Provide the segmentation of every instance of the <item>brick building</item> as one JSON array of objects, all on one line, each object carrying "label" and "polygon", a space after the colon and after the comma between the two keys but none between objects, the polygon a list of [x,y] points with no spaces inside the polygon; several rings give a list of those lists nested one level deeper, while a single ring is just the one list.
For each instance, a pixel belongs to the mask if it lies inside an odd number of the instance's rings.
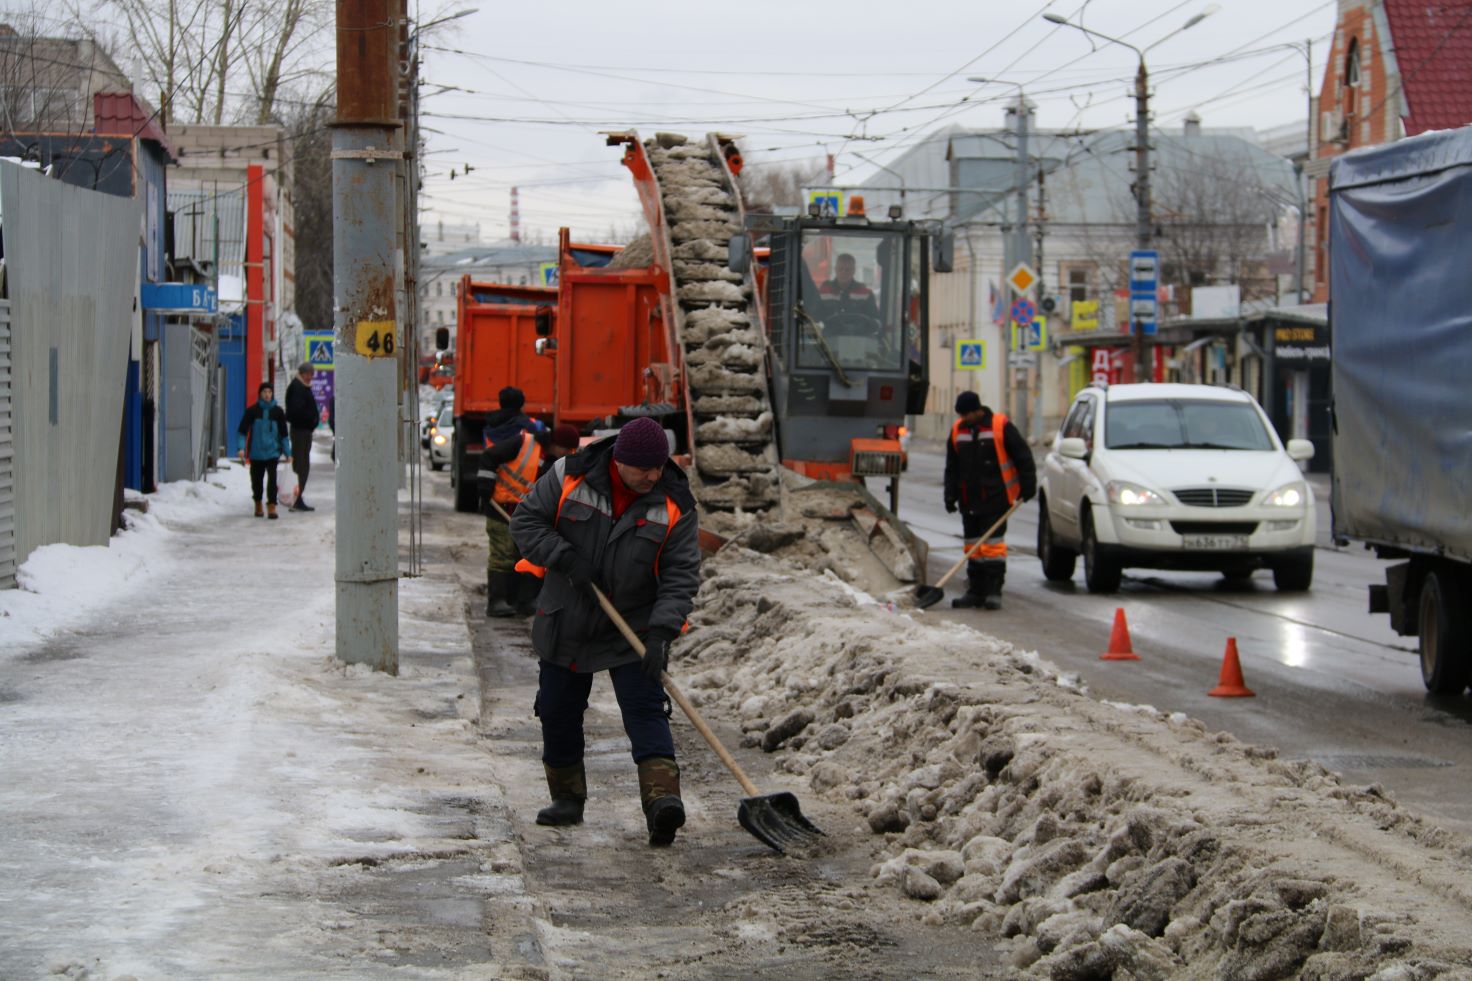
[{"label": "brick building", "polygon": [[1385,143],[1430,130],[1453,128],[1472,123],[1472,0],[1339,0],[1339,13],[1318,101],[1318,128],[1315,158],[1307,173],[1315,180],[1315,300],[1327,300],[1328,168],[1333,158],[1352,149]]}]

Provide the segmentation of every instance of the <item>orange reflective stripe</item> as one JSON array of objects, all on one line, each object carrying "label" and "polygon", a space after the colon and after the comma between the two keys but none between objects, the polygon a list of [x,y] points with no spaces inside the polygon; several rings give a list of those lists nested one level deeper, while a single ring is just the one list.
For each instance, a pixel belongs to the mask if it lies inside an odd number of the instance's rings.
[{"label": "orange reflective stripe", "polygon": [[1005,447],[1005,427],[1008,421],[1004,414],[994,413],[992,427],[996,452],[1009,503],[1015,503],[1020,495],[1020,479],[1016,468],[1007,455]]},{"label": "orange reflective stripe", "polygon": [[1005,559],[1007,556],[1007,545],[1003,542],[989,543],[983,545],[978,549],[977,554],[981,559]]},{"label": "orange reflective stripe", "polygon": [[510,463],[501,465],[497,470],[497,480],[493,498],[499,503],[518,503],[530,489],[535,479],[541,455],[539,445],[530,432],[523,432],[523,446],[516,459]]},{"label": "orange reflective stripe", "polygon": [[653,568],[654,576],[659,577],[659,565],[665,544],[682,515],[681,511],[672,498],[666,497],[667,514],[669,521],[665,535],[656,554]]},{"label": "orange reflective stripe", "polygon": [[554,520],[554,528],[560,519],[560,515],[564,504],[569,495],[582,483],[584,477],[580,476],[578,477],[565,477],[562,490]]},{"label": "orange reflective stripe", "polygon": [[[514,567],[514,571],[531,574],[539,578],[545,578],[547,571],[546,567],[537,565],[525,558],[521,558]],[[558,520],[565,500],[582,481],[584,477],[565,478],[562,492],[554,521],[554,529]]]}]

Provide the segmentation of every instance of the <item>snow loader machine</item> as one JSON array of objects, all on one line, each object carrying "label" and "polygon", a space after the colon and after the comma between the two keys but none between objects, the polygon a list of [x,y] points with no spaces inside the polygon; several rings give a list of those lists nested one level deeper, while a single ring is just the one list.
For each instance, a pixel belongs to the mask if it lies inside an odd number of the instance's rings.
[{"label": "snow loader machine", "polygon": [[[844,214],[767,215],[746,213],[737,178],[744,164],[734,137],[710,133],[702,143],[665,132],[643,142],[633,131],[607,134],[608,144],[624,147],[623,163],[633,175],[650,231],[650,264],[669,275],[663,315],[683,383],[683,436],[693,460],[696,498],[707,512],[737,512],[850,520],[891,573],[902,582],[925,582],[927,545],[897,518],[898,482],[906,466],[903,429],[906,415],[923,412],[928,392],[928,286],[934,250],[942,259],[936,271],[946,271],[937,225],[904,220],[896,211],[882,220],[871,219],[856,196]],[[869,477],[889,482],[889,506],[882,505],[864,486]]]}]

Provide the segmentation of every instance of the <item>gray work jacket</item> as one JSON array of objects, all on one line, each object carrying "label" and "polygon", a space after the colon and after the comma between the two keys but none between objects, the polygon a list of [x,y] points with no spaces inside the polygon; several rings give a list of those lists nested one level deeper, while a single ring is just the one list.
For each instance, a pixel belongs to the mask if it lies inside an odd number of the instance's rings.
[{"label": "gray work jacket", "polygon": [[639,660],[588,590],[575,588],[556,568],[567,549],[576,549],[598,569],[598,584],[637,634],[643,636],[655,625],[677,634],[683,627],[699,585],[700,560],[696,506],[683,470],[670,462],[652,491],[636,499],[616,522],[613,518],[611,482],[608,471],[613,443],[611,436],[558,461],[535,484],[513,513],[510,530],[520,550],[529,563],[546,569],[532,630],[534,648],[541,659],[580,672],[595,672]]}]

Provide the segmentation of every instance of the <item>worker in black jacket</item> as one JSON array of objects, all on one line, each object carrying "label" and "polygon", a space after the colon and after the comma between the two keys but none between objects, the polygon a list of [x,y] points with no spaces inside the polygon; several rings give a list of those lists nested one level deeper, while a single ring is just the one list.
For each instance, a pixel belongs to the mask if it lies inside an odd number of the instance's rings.
[{"label": "worker in black jacket", "polygon": [[[961,512],[965,545],[969,552],[988,527],[1005,514],[1016,500],[1031,500],[1036,494],[1036,469],[1031,449],[1016,427],[1004,415],[984,406],[976,392],[964,391],[956,398],[955,409],[958,417],[948,441],[944,479],[944,500],[947,513]],[[993,532],[992,539],[967,561],[968,593],[952,601],[952,607],[999,609],[1006,568],[1005,521]]]},{"label": "worker in black jacket", "polygon": [[316,510],[304,502],[304,493],[310,470],[310,452],[313,434],[320,422],[320,409],[310,386],[315,370],[311,363],[305,362],[299,365],[297,375],[288,385],[285,400],[285,414],[290,430],[293,466],[297,481],[296,498],[290,510],[304,512]]},{"label": "worker in black jacket", "polygon": [[[542,723],[544,766],[552,803],[536,815],[538,824],[560,826],[581,823],[586,795],[583,721],[594,673],[608,671],[637,768],[650,846],[669,846],[685,820],[667,700],[661,679],[667,667],[670,645],[680,634],[700,584],[698,519],[687,476],[669,458],[667,435],[656,421],[643,416],[626,424],[616,438],[605,438],[557,461],[536,483],[512,516],[511,531],[526,558],[519,567],[545,576],[532,631],[533,646],[540,661],[536,711]],[[642,660],[603,611],[589,585],[600,588],[646,647]]]}]

